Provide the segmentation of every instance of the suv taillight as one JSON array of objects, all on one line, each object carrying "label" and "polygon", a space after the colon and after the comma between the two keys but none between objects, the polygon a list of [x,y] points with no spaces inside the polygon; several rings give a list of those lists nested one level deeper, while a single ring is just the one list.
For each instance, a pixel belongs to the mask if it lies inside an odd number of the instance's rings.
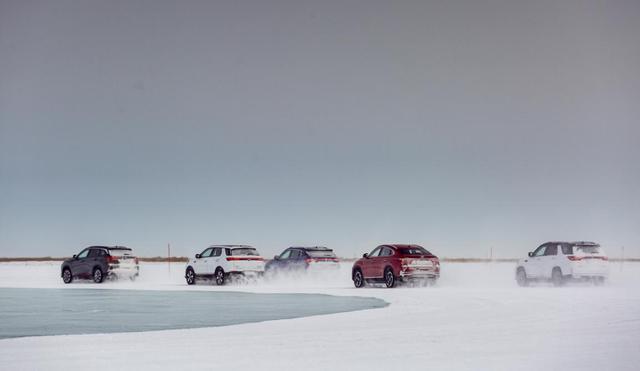
[{"label": "suv taillight", "polygon": [[336,257],[330,257],[326,258],[306,258],[305,261],[308,264],[313,262],[315,263],[324,261],[339,262],[339,259]]},{"label": "suv taillight", "polygon": [[109,255],[107,258],[108,263],[114,264],[118,264],[119,263],[119,259],[118,261],[117,257]]}]

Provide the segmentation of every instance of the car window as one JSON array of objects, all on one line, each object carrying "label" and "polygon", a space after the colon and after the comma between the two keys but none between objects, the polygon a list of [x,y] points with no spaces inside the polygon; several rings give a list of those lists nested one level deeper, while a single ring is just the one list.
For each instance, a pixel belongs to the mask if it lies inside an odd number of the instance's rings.
[{"label": "car window", "polygon": [[555,245],[550,245],[546,248],[544,256],[553,256],[557,255],[558,249],[558,245],[554,244]]},{"label": "car window", "polygon": [[383,247],[378,247],[372,251],[368,256],[370,257],[374,257],[378,256],[382,248]]},{"label": "car window", "polygon": [[573,253],[573,246],[569,244],[564,244],[560,246],[562,247],[562,253],[565,255],[572,255]]},{"label": "car window", "polygon": [[213,250],[213,248],[207,248],[200,254],[201,258],[210,257]]},{"label": "car window", "polygon": [[600,254],[601,253],[600,246],[598,245],[576,245],[575,248],[575,254],[580,255],[596,254]]},{"label": "car window", "polygon": [[131,256],[133,256],[133,251],[129,249],[110,249],[107,254],[107,251],[103,250],[102,251],[101,255],[108,255],[120,257]]},{"label": "car window", "polygon": [[547,245],[542,245],[534,252],[533,256],[539,257],[537,256],[543,256],[545,253]]},{"label": "car window", "polygon": [[214,248],[213,251],[212,257],[216,257],[221,256],[222,252],[222,248]]},{"label": "car window", "polygon": [[299,259],[301,255],[301,254],[300,250],[291,250],[290,260],[291,259]]},{"label": "car window", "polygon": [[315,258],[334,258],[336,257],[335,253],[331,250],[307,250],[306,253],[309,256]]},{"label": "car window", "polygon": [[279,258],[284,260],[285,259],[289,259],[289,258],[291,254],[291,250],[290,249],[286,249],[279,257]]},{"label": "car window", "polygon": [[88,255],[88,257],[97,257],[102,256],[101,251],[103,250],[99,249],[90,249]]},{"label": "car window", "polygon": [[86,249],[84,250],[77,255],[77,258],[86,258],[89,252],[89,249]]},{"label": "car window", "polygon": [[227,255],[236,256],[240,255],[259,256],[259,254],[255,248],[243,247],[244,248],[239,248],[227,249]]},{"label": "car window", "polygon": [[432,255],[431,253],[422,247],[418,246],[414,246],[412,247],[404,248],[400,248],[399,251],[402,255]]},{"label": "car window", "polygon": [[380,256],[391,256],[395,253],[394,252],[391,248],[387,247],[383,247],[381,251]]}]

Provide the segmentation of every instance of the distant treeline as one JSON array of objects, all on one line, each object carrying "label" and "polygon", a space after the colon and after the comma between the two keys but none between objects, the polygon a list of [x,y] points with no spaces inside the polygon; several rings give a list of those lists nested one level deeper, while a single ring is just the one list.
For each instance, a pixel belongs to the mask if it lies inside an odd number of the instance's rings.
[{"label": "distant treeline", "polygon": [[[443,262],[464,263],[487,263],[491,262],[506,263],[511,263],[516,262],[520,259],[514,258],[497,258],[493,259],[483,258],[450,258],[444,257],[439,260]],[[36,262],[59,261],[67,259],[69,257],[0,257],[0,263],[5,262]],[[171,258],[157,256],[159,257],[138,257],[139,261],[146,262],[169,262],[183,263],[188,261],[189,257],[171,257]],[[614,262],[619,262],[623,261],[628,262],[640,262],[640,258],[627,258],[623,259],[615,258],[610,258],[609,261]],[[353,258],[340,258],[341,261],[348,262],[358,260]]]}]

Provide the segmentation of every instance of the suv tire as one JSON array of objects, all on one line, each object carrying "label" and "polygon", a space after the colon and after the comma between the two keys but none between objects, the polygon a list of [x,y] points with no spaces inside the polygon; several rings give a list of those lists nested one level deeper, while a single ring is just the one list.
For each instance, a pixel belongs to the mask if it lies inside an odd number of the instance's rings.
[{"label": "suv tire", "polygon": [[365,280],[361,270],[360,269],[356,269],[353,274],[353,278],[354,286],[357,288],[361,288],[365,286]]},{"label": "suv tire", "polygon": [[185,278],[188,285],[194,285],[196,281],[196,276],[194,271],[191,267],[187,268],[187,269],[185,273]]},{"label": "suv tire", "polygon": [[529,282],[528,278],[527,277],[526,272],[524,268],[521,267],[517,269],[516,276],[516,280],[519,286],[524,287],[528,286]]},{"label": "suv tire", "polygon": [[219,267],[219,268],[216,269],[214,277],[216,285],[220,286],[225,284],[225,274],[223,269]]},{"label": "suv tire", "polygon": [[62,275],[63,281],[66,284],[68,284],[72,282],[73,280],[73,276],[71,271],[70,268],[65,268],[63,271]]},{"label": "suv tire", "polygon": [[102,270],[98,267],[93,270],[93,275],[92,275],[94,283],[102,283],[104,278]]},{"label": "suv tire", "polygon": [[564,281],[564,280],[561,269],[557,267],[554,267],[552,273],[552,279],[551,279],[554,286],[558,287],[563,285]]},{"label": "suv tire", "polygon": [[393,268],[387,267],[384,272],[384,281],[387,288],[392,288],[394,287],[396,283],[396,279],[392,269]]}]

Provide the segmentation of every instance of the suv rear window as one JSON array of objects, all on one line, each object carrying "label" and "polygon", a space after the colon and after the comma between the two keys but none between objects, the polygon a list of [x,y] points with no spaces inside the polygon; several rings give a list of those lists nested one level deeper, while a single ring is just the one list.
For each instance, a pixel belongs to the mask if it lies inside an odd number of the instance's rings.
[{"label": "suv rear window", "polygon": [[596,245],[576,245],[575,248],[575,253],[578,254],[598,254],[602,251],[600,251],[600,246]]},{"label": "suv rear window", "polygon": [[256,249],[254,248],[234,248],[229,252],[231,252],[230,256],[240,256],[242,255],[257,256],[259,255]]},{"label": "suv rear window", "polygon": [[112,256],[128,256],[132,255],[132,250],[128,249],[109,249],[109,254]]},{"label": "suv rear window", "polygon": [[331,250],[306,250],[307,253],[310,257],[315,258],[332,258],[336,257],[335,253]]},{"label": "suv rear window", "polygon": [[401,254],[404,255],[432,255],[432,254],[422,247],[417,246],[415,247],[405,248],[401,248],[399,249]]}]

